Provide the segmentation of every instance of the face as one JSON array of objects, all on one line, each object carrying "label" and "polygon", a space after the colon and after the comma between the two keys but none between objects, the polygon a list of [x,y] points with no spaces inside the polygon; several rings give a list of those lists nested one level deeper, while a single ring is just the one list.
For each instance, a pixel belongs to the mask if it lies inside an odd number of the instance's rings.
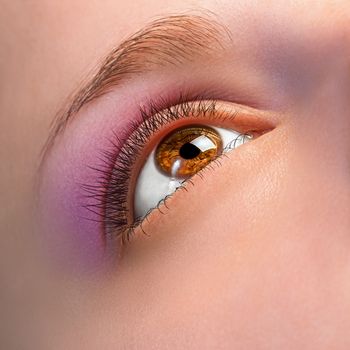
[{"label": "face", "polygon": [[1,205],[2,209],[1,262],[1,305],[5,348],[60,349],[166,349],[350,349],[350,138],[350,5],[348,1],[189,1],[106,1],[102,6],[100,2],[64,1],[56,4],[43,0],[29,4],[4,3],[2,12],[1,117]]}]

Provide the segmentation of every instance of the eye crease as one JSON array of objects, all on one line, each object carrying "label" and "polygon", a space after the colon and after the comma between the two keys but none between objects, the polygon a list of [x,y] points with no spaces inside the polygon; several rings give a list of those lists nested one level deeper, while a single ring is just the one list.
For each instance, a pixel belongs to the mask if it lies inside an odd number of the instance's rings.
[{"label": "eye crease", "polygon": [[182,185],[184,181],[197,173],[222,154],[236,148],[250,139],[250,135],[242,134],[233,130],[222,128],[203,125],[195,125],[181,128],[172,132],[168,135],[158,144],[157,149],[152,151],[138,177],[135,190],[134,201],[134,216],[137,218],[142,218],[163,199],[167,196],[172,194],[176,189]]}]

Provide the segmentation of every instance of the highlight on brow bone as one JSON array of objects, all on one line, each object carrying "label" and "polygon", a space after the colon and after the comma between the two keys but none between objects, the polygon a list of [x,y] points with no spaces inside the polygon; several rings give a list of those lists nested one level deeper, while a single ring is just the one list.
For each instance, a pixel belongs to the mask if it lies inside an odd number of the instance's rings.
[{"label": "highlight on brow bone", "polygon": [[86,104],[109,91],[109,89],[118,85],[134,75],[146,72],[158,66],[177,65],[187,61],[191,61],[195,57],[207,55],[211,51],[223,49],[224,38],[230,39],[230,35],[227,29],[213,18],[212,14],[207,16],[197,15],[175,15],[162,18],[154,21],[123,42],[106,56],[94,76],[70,98],[68,106],[60,111],[54,120],[50,135],[43,149],[43,157],[51,147],[56,137],[66,126],[69,120]]},{"label": "highlight on brow bone", "polygon": [[[224,31],[223,27],[217,23],[202,16],[186,15],[176,15],[156,20],[147,26],[122,43],[108,55],[102,63],[100,68],[89,84],[85,92],[79,99],[79,103],[85,103],[105,92],[107,88],[118,84],[128,76],[144,72],[155,66],[164,66],[168,64],[180,64],[184,61],[191,61],[194,56],[201,56],[216,48],[222,47],[221,38]],[[78,103],[76,112],[79,110]]]}]

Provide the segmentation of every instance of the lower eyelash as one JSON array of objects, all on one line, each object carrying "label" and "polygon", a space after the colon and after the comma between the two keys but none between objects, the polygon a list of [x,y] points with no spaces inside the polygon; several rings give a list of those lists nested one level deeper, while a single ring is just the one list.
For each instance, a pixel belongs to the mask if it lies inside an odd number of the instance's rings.
[{"label": "lower eyelash", "polygon": [[[181,186],[177,188],[174,192],[166,196],[158,202],[158,204],[153,208],[151,208],[145,216],[139,219],[129,226],[127,231],[122,238],[122,242],[125,243],[129,241],[134,234],[136,229],[140,229],[143,234],[150,236],[143,227],[143,225],[148,219],[150,214],[157,210],[161,215],[165,214],[165,211],[170,210],[170,208],[167,204],[167,201],[173,197],[175,193],[181,190],[188,192],[188,185],[196,186],[192,179],[196,176],[203,180],[206,172],[211,171],[215,171],[218,167],[222,166],[221,160],[225,157],[227,157],[227,153],[221,153],[217,158],[212,161],[193,176],[183,181]],[[240,134],[229,144],[233,144],[233,147],[231,149],[231,145],[228,145],[227,150],[234,149],[237,142],[241,137],[250,139],[251,135],[248,133],[243,133],[245,134]]]},{"label": "lower eyelash", "polygon": [[215,171],[214,166],[218,167],[222,165],[220,161],[220,158],[228,156],[226,154],[222,154],[210,162],[207,166],[203,168],[197,173],[193,176],[183,181],[181,186],[177,188],[174,192],[168,195],[161,199],[155,207],[150,209],[142,218],[140,218],[128,227],[128,230],[122,238],[123,243],[129,241],[134,234],[136,229],[139,228],[145,235],[150,236],[143,227],[144,222],[148,220],[150,214],[157,210],[160,214],[164,215],[166,210],[170,210],[170,208],[167,204],[167,201],[175,195],[175,193],[181,190],[188,192],[187,186],[190,185],[194,186],[193,177],[196,176],[200,177],[202,180],[204,177],[204,173],[209,170],[210,171]]},{"label": "lower eyelash", "polygon": [[[97,167],[90,167],[99,175],[95,185],[89,184],[82,185],[87,197],[94,202],[84,207],[97,215],[108,240],[121,236],[123,244],[128,241],[137,226],[142,228],[142,222],[147,219],[148,214],[143,218],[134,222],[129,222],[130,210],[127,204],[130,191],[129,184],[133,168],[144,148],[155,133],[162,127],[172,122],[191,116],[191,118],[202,117],[215,113],[215,120],[228,118],[227,113],[221,115],[216,109],[216,101],[193,100],[189,102],[184,96],[180,96],[178,103],[174,106],[163,108],[167,105],[165,99],[157,103],[152,101],[145,107],[140,107],[139,120],[131,122],[121,134],[126,134],[126,142],[114,132],[113,138],[110,142],[110,149],[101,151],[101,164]],[[170,197],[168,196],[160,201],[156,208],[160,207]],[[188,179],[180,188],[185,189],[185,184],[190,183],[192,179]],[[220,163],[219,159],[222,155],[212,162]],[[210,164],[203,169],[209,170],[208,166],[214,167]]]}]

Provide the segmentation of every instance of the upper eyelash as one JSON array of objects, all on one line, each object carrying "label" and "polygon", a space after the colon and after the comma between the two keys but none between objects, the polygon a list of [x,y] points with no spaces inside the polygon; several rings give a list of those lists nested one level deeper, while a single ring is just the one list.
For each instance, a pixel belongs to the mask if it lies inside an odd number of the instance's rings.
[{"label": "upper eyelash", "polygon": [[90,167],[100,175],[96,184],[86,184],[82,185],[85,192],[88,197],[93,199],[93,203],[86,205],[85,208],[97,214],[102,225],[103,232],[110,238],[121,236],[124,243],[129,240],[130,234],[140,222],[130,223],[128,220],[129,209],[127,206],[129,191],[128,183],[132,173],[133,167],[144,148],[157,130],[169,123],[188,117],[195,118],[199,116],[204,117],[209,115],[215,113],[216,120],[220,119],[233,118],[234,115],[221,114],[216,110],[217,100],[210,101],[198,99],[187,100],[182,94],[176,103],[178,104],[166,107],[166,100],[160,100],[157,102],[150,100],[146,106],[140,106],[138,120],[134,120],[119,134],[126,135],[125,140],[114,132],[113,139],[109,140],[111,147],[107,150],[101,150],[101,165],[98,167]]}]

